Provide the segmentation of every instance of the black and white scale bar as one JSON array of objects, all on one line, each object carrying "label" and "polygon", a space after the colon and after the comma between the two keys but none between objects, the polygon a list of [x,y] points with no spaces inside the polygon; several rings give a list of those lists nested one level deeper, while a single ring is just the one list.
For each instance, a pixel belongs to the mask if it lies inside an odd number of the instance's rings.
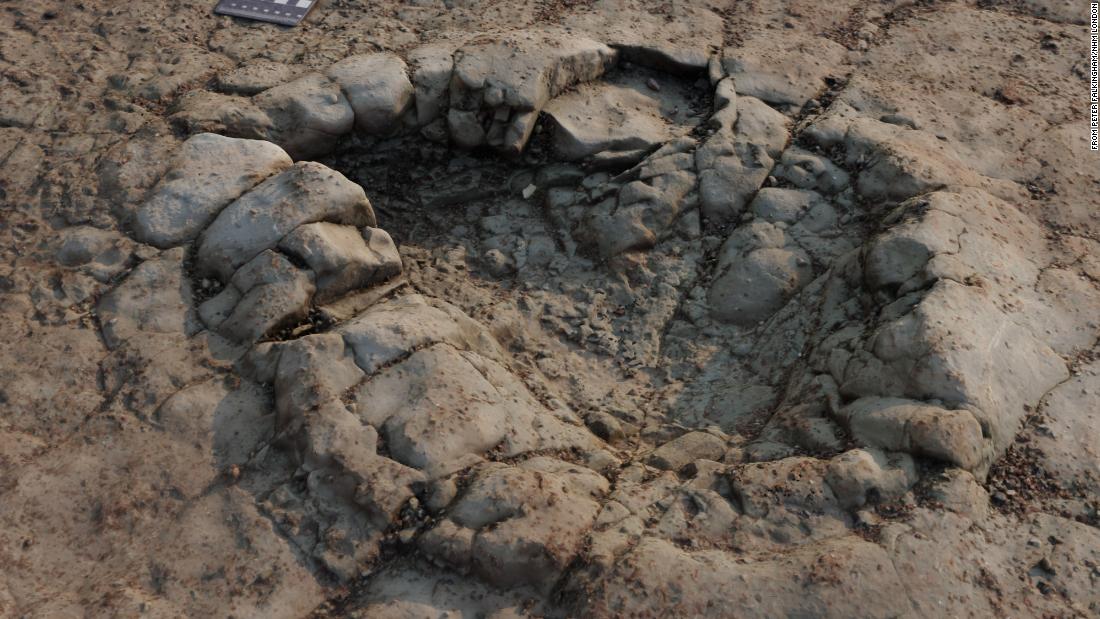
[{"label": "black and white scale bar", "polygon": [[297,25],[320,0],[220,0],[215,9],[215,13],[263,21],[290,26]]}]

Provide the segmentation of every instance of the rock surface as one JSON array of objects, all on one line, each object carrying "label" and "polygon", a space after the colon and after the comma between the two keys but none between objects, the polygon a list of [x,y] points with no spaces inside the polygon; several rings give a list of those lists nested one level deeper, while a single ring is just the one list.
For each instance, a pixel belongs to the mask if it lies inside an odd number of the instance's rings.
[{"label": "rock surface", "polygon": [[204,272],[216,275],[225,280],[238,268],[266,249],[275,248],[283,238],[301,225],[325,221],[352,226],[368,226],[376,223],[372,208],[362,189],[336,172],[316,163],[297,163],[285,171],[266,180],[223,209],[201,236],[197,253],[197,267]]},{"label": "rock surface", "polygon": [[328,70],[327,75],[339,84],[354,111],[357,129],[370,134],[382,134],[392,132],[397,128],[399,119],[412,100],[413,86],[406,73],[406,64],[398,57],[391,54],[369,54],[349,57],[334,64]]},{"label": "rock surface", "polygon": [[285,152],[269,142],[228,138],[213,134],[204,133],[193,136],[183,143],[171,168],[158,184],[152,196],[138,209],[134,223],[134,235],[140,241],[162,248],[169,248],[192,240],[231,202],[266,178],[289,167],[292,162]]},{"label": "rock surface", "polygon": [[599,78],[616,60],[616,52],[603,43],[572,34],[560,29],[519,32],[496,41],[467,45],[457,51],[449,90],[450,106],[447,120],[452,139],[460,146],[470,148],[486,144],[507,153],[519,154],[534,129],[537,116],[549,100],[577,84]]},{"label": "rock surface", "polygon": [[366,227],[360,230],[353,227],[323,222],[301,225],[283,238],[278,245],[280,249],[307,265],[317,277],[318,303],[330,300],[350,291],[381,283],[401,273],[401,260],[396,247],[388,234],[383,229]]},{"label": "rock surface", "polygon": [[0,15],[0,563],[0,616],[535,617],[699,616],[704,617],[1090,617],[1099,614],[1097,354],[1100,268],[1095,190],[1100,174],[1083,147],[1088,124],[1075,102],[1087,73],[1076,44],[1088,35],[1084,4],[1039,0],[1010,3],[740,3],[730,6],[614,0],[579,3],[381,3],[366,12],[349,3],[321,3],[297,29],[256,28],[193,3],[66,4],[32,0]]},{"label": "rock surface", "polygon": [[690,104],[682,94],[674,91],[672,84],[655,91],[646,83],[659,84],[651,78],[640,75],[632,79],[616,79],[581,85],[573,91],[554,99],[546,106],[545,111],[554,121],[554,149],[565,160],[576,160],[605,151],[650,150],[690,130],[690,126],[683,125],[690,111]]},{"label": "rock surface", "polygon": [[282,147],[295,159],[309,158],[330,151],[338,138],[350,131],[355,120],[355,113],[341,89],[340,85],[321,74],[312,73],[262,92],[253,99],[255,105],[271,119],[272,127],[269,133],[269,139]]}]

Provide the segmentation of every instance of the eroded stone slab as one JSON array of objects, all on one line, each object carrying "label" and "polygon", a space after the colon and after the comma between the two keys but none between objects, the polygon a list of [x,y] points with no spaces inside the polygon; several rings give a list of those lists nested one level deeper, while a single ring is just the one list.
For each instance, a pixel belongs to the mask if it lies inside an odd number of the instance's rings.
[{"label": "eroded stone slab", "polygon": [[279,174],[269,178],[225,208],[202,234],[197,255],[197,268],[202,272],[216,275],[224,281],[228,280],[238,268],[266,249],[274,248],[288,234],[301,225],[323,221],[333,222],[358,227],[376,225],[374,214],[362,188],[339,173],[317,163],[305,162],[296,164]]},{"label": "eroded stone slab", "polygon": [[185,254],[181,247],[165,252],[140,264],[114,289],[102,297],[97,306],[107,347],[115,348],[125,341],[137,337],[147,337],[159,334],[191,334],[198,330],[192,309],[193,297],[183,266]]},{"label": "eroded stone slab", "polygon": [[280,145],[296,160],[317,156],[331,150],[337,139],[351,131],[355,118],[354,111],[337,83],[318,73],[311,73],[292,81],[264,91],[253,98],[254,104],[272,120],[268,139]]},{"label": "eroded stone slab", "polygon": [[327,76],[337,82],[354,110],[356,127],[362,132],[374,135],[392,133],[400,128],[399,120],[412,101],[414,89],[407,75],[407,68],[404,61],[396,55],[387,53],[376,53],[348,57],[332,65],[327,72]]},{"label": "eroded stone slab", "polygon": [[201,133],[190,138],[181,145],[168,172],[161,180],[148,200],[137,210],[134,220],[134,234],[138,240],[162,248],[183,244],[196,238],[224,207],[264,179],[289,167],[292,163],[290,157],[276,145],[266,141],[229,138],[210,133]]},{"label": "eroded stone slab", "polygon": [[485,144],[515,155],[520,152],[533,131],[538,113],[549,100],[576,84],[599,78],[614,63],[617,55],[613,49],[601,43],[558,29],[548,29],[513,33],[491,42],[470,44],[456,52],[453,75],[450,86],[450,107],[448,125],[451,137],[460,147],[471,148]]},{"label": "eroded stone slab", "polygon": [[240,268],[233,276],[224,290],[199,309],[207,324],[229,339],[244,343],[250,343],[272,334],[279,329],[303,320],[308,314],[315,289],[313,273],[298,269],[283,255],[271,250],[265,250]]},{"label": "eroded stone slab", "polygon": [[319,222],[298,227],[280,241],[279,248],[307,265],[314,272],[317,282],[317,302],[322,303],[332,300],[345,293],[389,280],[401,273],[401,259],[396,247],[389,235],[383,229],[366,227],[360,230],[353,227],[325,222]]},{"label": "eroded stone slab", "polygon": [[[567,93],[554,99],[546,106],[545,111],[554,121],[554,148],[559,155],[568,160],[577,160],[604,151],[651,150],[671,139],[690,131],[691,104],[675,82],[665,81],[661,84],[645,74],[638,73],[582,85]],[[649,83],[659,85],[656,91]]]}]

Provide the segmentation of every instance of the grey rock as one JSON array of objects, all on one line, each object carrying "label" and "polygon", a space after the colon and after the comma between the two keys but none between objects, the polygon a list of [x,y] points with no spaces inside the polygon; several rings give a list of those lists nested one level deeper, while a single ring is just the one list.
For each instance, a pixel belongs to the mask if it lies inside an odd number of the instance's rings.
[{"label": "grey rock", "polygon": [[989,456],[990,446],[982,437],[982,429],[974,415],[966,410],[950,410],[902,399],[861,398],[845,408],[841,413],[841,418],[856,439],[869,446],[942,460],[968,470],[978,468]]},{"label": "grey rock", "polygon": [[367,134],[376,135],[392,133],[399,127],[399,120],[412,101],[414,89],[407,75],[405,62],[391,53],[375,53],[348,57],[332,65],[327,72],[328,77],[337,82],[354,110],[356,127]]},{"label": "grey rock", "polygon": [[[969,287],[942,279],[925,295],[920,303],[902,316],[885,322],[876,330],[865,348],[844,366],[840,391],[850,396],[893,395],[911,398],[937,398],[949,412],[943,413],[922,412],[932,420],[930,442],[940,441],[934,423],[957,434],[952,440],[962,441],[966,448],[946,447],[941,451],[982,475],[991,455],[1008,447],[1028,406],[1068,375],[1063,361],[1031,332],[1008,319],[999,309]],[[941,342],[962,340],[988,343],[984,346],[943,346]],[[974,440],[984,436],[990,437],[992,449],[974,449]],[[994,351],[988,342],[1001,342]],[[965,435],[959,423],[970,429]],[[976,421],[969,421],[965,414],[971,414]],[[956,412],[965,408],[969,413]]]},{"label": "grey rock", "polygon": [[723,51],[722,65],[726,73],[734,79],[739,95],[754,97],[769,103],[801,106],[825,88],[825,76],[842,73],[846,50],[842,45],[823,38],[805,39],[796,34],[769,33],[752,37],[736,48],[728,48]]},{"label": "grey rock", "polygon": [[849,187],[850,181],[848,173],[826,158],[795,147],[791,147],[785,150],[774,172],[777,177],[786,179],[797,187],[804,189],[814,189],[829,195],[836,194]]},{"label": "grey rock", "polygon": [[983,180],[959,159],[958,155],[948,146],[925,131],[912,130],[864,118],[851,122],[844,140],[847,165],[866,165],[857,178],[856,188],[859,193],[869,199],[901,201],[939,188],[945,185],[982,186]]},{"label": "grey rock", "polygon": [[180,146],[169,170],[160,181],[149,198],[137,211],[134,220],[134,234],[138,240],[162,248],[166,248],[192,241],[217,215],[228,204],[269,176],[285,169],[292,164],[290,157],[278,146],[265,141],[229,138],[209,133],[203,133],[191,137]]},{"label": "grey rock", "polygon": [[277,413],[281,424],[288,426],[301,422],[303,414],[341,396],[364,379],[365,373],[356,363],[353,351],[340,334],[332,332],[308,335],[279,345],[275,362],[276,366],[273,379]]},{"label": "grey rock", "polygon": [[556,152],[566,160],[578,160],[603,151],[623,151],[651,149],[690,130],[690,125],[686,124],[692,106],[677,89],[668,88],[658,92],[646,87],[645,75],[632,75],[579,86],[575,89],[550,101],[544,110],[554,122],[553,144]]},{"label": "grey rock", "polygon": [[[910,282],[923,280],[922,275],[928,263],[938,251],[949,249],[957,235],[927,234],[940,231],[926,228],[919,230],[894,228],[879,236],[864,248],[864,280],[871,289],[898,287]],[[961,228],[963,222],[952,222]]]},{"label": "grey rock", "polygon": [[823,148],[829,148],[842,144],[849,128],[856,119],[863,117],[861,113],[844,100],[840,99],[832,103],[821,115],[817,116],[811,124],[804,129],[802,135],[808,138]]},{"label": "grey rock", "polygon": [[235,296],[239,298],[231,312],[217,326],[217,332],[230,339],[242,343],[251,343],[306,318],[315,289],[312,273],[298,269],[284,256],[271,250],[266,250],[241,267],[234,275],[226,289],[220,294]]},{"label": "grey rock", "polygon": [[[878,545],[856,538],[847,537],[802,545],[788,553],[748,561],[717,550],[689,550],[678,548],[673,542],[643,535],[611,568],[597,577],[594,596],[585,598],[574,612],[579,616],[606,616],[650,613],[655,603],[671,616],[735,616],[750,618],[808,616],[839,618],[854,616],[881,618],[904,616],[909,604],[905,586],[892,567],[890,555]],[[865,585],[857,591],[840,591],[828,580],[805,580],[805,574],[812,573],[821,556],[830,556],[828,573],[856,578]],[[737,612],[708,612],[711,600],[717,596]]]},{"label": "grey rock", "polygon": [[989,508],[989,495],[977,480],[972,473],[961,469],[952,468],[945,471],[932,483],[929,492],[929,498],[941,503],[945,508],[975,520],[983,519],[987,515]]},{"label": "grey rock", "polygon": [[733,80],[729,78],[722,78],[715,85],[712,115],[708,122],[708,125],[727,135],[731,135],[738,119],[738,108],[737,104],[738,98]]},{"label": "grey rock", "polygon": [[[381,571],[371,577],[361,606],[347,615],[352,619],[398,619],[427,614],[442,617],[490,617],[502,619],[532,614],[542,615],[548,612],[546,603],[531,599],[527,589],[503,591],[474,579],[456,579],[450,570],[418,569],[409,567]],[[433,535],[434,530],[425,534],[425,539]]]},{"label": "grey rock", "polygon": [[593,38],[603,41],[620,51],[626,61],[675,75],[687,77],[699,76],[705,73],[710,57],[710,50],[718,48],[723,40],[722,18],[709,8],[695,5],[679,7],[672,12],[648,12],[632,0],[600,0],[593,5],[593,11],[565,14],[562,25],[575,31],[590,33]]},{"label": "grey rock", "polygon": [[[1084,496],[1094,496],[1100,484],[1100,424],[1097,419],[1100,414],[1100,363],[1094,361],[1080,367],[1073,377],[1052,390],[1043,404],[1044,423],[1040,426],[1024,429],[1028,443],[1036,448],[1044,470],[1056,478],[1063,488],[1081,488]],[[1079,505],[1080,513],[1088,513],[1087,506]]]},{"label": "grey rock", "polygon": [[[745,514],[753,518],[769,519],[775,515],[780,520],[792,511],[807,510],[825,515],[840,516],[839,504],[833,490],[825,481],[827,470],[827,462],[806,456],[781,455],[775,459],[749,464],[738,468],[730,480],[730,489],[740,497],[741,506]],[[784,534],[813,538],[824,531],[812,531],[796,532],[785,529]],[[818,524],[824,529],[839,524],[821,520]]]},{"label": "grey rock", "polygon": [[612,443],[620,441],[626,436],[621,423],[612,415],[602,412],[596,412],[588,415],[585,420],[587,427],[597,436],[603,440]]},{"label": "grey rock", "polygon": [[778,157],[785,148],[790,138],[789,129],[791,122],[789,118],[757,98],[748,96],[738,96],[736,103],[736,120],[734,132],[737,138],[753,144],[763,146],[768,155],[773,158]]},{"label": "grey rock", "polygon": [[918,479],[915,461],[907,455],[892,455],[876,450],[855,449],[836,456],[829,461],[825,475],[825,479],[843,509],[854,509],[870,503],[894,500],[904,494]]},{"label": "grey rock", "polygon": [[558,247],[554,240],[548,235],[538,235],[530,238],[527,242],[525,267],[543,268],[549,265],[558,254]]},{"label": "grey rock", "polygon": [[854,231],[841,225],[841,218],[832,204],[816,191],[768,187],[760,190],[750,206],[750,214],[758,220],[782,226],[791,246],[797,246],[806,252],[816,264],[831,264],[856,247],[859,240]]},{"label": "grey rock", "polygon": [[531,134],[538,114],[548,101],[576,84],[598,78],[615,62],[616,54],[609,46],[557,29],[508,34],[498,40],[464,46],[456,53],[453,75],[450,86],[450,108],[448,122],[452,138],[462,147],[473,147],[485,143],[504,152],[514,154],[521,151]]},{"label": "grey rock", "polygon": [[692,462],[701,459],[719,461],[726,451],[725,441],[707,432],[689,432],[655,449],[646,459],[647,464],[663,470],[677,471]]},{"label": "grey rock", "polygon": [[[507,385],[496,384],[482,372],[493,362],[461,353],[448,346],[437,345],[410,353],[397,367],[384,369],[358,390],[353,399],[365,421],[380,428],[393,458],[401,463],[424,471],[431,479],[448,474],[480,461],[483,454],[508,439],[509,430],[532,414],[510,401],[519,387],[512,378]],[[497,370],[496,374],[502,377],[507,375]]]},{"label": "grey rock", "polygon": [[[688,152],[694,145],[694,141],[687,138],[681,138],[669,142],[653,153],[635,168],[621,175],[618,180],[628,180],[615,197],[604,201],[589,209],[573,235],[578,242],[597,251],[602,259],[610,258],[626,251],[651,249],[662,234],[666,234],[682,212],[695,206],[694,191],[696,183],[693,158]],[[594,179],[594,175],[585,180]]]},{"label": "grey rock", "polygon": [[809,282],[814,272],[808,253],[792,243],[785,233],[774,225],[764,222],[754,222],[734,232],[722,247],[715,277],[708,294],[712,315],[719,320],[743,326],[752,326],[768,318],[785,304],[799,290]]},{"label": "grey rock", "polygon": [[57,241],[57,258],[59,263],[67,267],[76,268],[101,282],[107,282],[126,269],[129,265],[134,253],[134,243],[117,232],[86,226],[75,226],[63,229],[59,234]]},{"label": "grey rock", "polygon": [[600,508],[594,499],[607,491],[606,480],[594,487],[578,482],[578,475],[571,475],[561,468],[557,471],[536,470],[493,464],[480,468],[470,487],[449,510],[449,519],[424,541],[422,548],[426,553],[461,568],[470,569],[495,586],[506,588],[529,585],[544,592],[550,589],[580,551],[585,533],[595,520]]},{"label": "grey rock", "polygon": [[430,44],[410,50],[408,60],[413,68],[413,79],[417,126],[425,126],[440,118],[448,103],[448,89],[454,65],[454,50],[452,46]]},{"label": "grey rock", "polygon": [[370,375],[399,360],[413,350],[424,348],[436,343],[445,343],[458,349],[476,351],[479,355],[499,360],[504,354],[479,324],[449,304],[431,302],[418,294],[402,296],[374,306],[337,328],[354,351],[357,365]]},{"label": "grey rock", "polygon": [[[376,428],[388,447],[391,458],[434,479],[483,461],[490,451],[504,458],[539,450],[572,449],[581,454],[601,452],[603,445],[582,426],[578,418],[567,410],[547,409],[508,368],[505,353],[486,330],[454,307],[440,302],[430,304],[417,294],[380,302],[333,333],[341,336],[357,366],[367,377],[342,399],[362,422]],[[316,371],[325,372],[323,363]]]},{"label": "grey rock", "polygon": [[493,248],[486,251],[481,257],[481,264],[491,276],[497,277],[501,277],[513,274],[516,270],[516,261],[497,248]]},{"label": "grey rock", "polygon": [[208,328],[215,329],[231,315],[241,298],[241,294],[233,285],[227,285],[217,294],[203,302],[198,308],[199,317]]},{"label": "grey rock", "polygon": [[198,325],[192,313],[193,299],[191,289],[184,272],[183,262],[185,253],[181,247],[164,252],[136,266],[119,285],[101,298],[96,308],[102,327],[103,336],[108,348],[115,349],[125,341],[137,338],[147,338],[158,334],[189,335],[198,331]]},{"label": "grey rock", "polygon": [[553,188],[568,187],[570,192],[585,176],[584,170],[572,164],[550,164],[540,168],[535,176],[534,184],[540,188]]},{"label": "grey rock", "polygon": [[885,114],[879,117],[880,121],[888,124],[892,124],[905,127],[912,129],[920,129],[918,123],[911,118],[903,114],[892,113],[890,114]]},{"label": "grey rock", "polygon": [[684,76],[693,76],[703,73],[708,65],[709,59],[706,53],[700,49],[687,46],[666,44],[656,45],[651,42],[636,45],[620,44],[613,44],[621,52],[624,60],[632,63],[661,71]]},{"label": "grey rock", "polygon": [[330,151],[338,138],[351,131],[355,120],[353,109],[336,83],[321,74],[312,73],[262,92],[253,98],[253,103],[271,119],[272,128],[269,132],[269,139],[278,144],[296,160],[316,156]]},{"label": "grey rock", "polygon": [[822,197],[814,191],[768,187],[760,189],[750,205],[750,210],[754,216],[759,217],[769,222],[776,223],[780,222],[792,225],[801,220]]},{"label": "grey rock", "polygon": [[374,213],[361,187],[321,164],[305,162],[296,164],[281,173],[269,178],[226,207],[200,237],[196,265],[201,273],[215,274],[225,281],[242,265],[266,249],[275,248],[282,238],[300,225],[322,221],[338,223],[357,227],[375,225]]},{"label": "grey rock", "polygon": [[388,234],[379,228],[364,228],[362,232],[354,227],[323,222],[301,225],[279,242],[279,249],[306,264],[315,274],[317,287],[316,302],[324,303],[350,291],[383,282],[401,273],[401,259],[396,247]]},{"label": "grey rock", "polygon": [[207,81],[212,74],[228,68],[231,64],[229,59],[199,45],[169,46],[153,46],[143,54],[133,57],[125,72],[112,76],[118,85],[129,84],[128,95],[152,101],[163,101],[171,99],[191,86]]},{"label": "grey rock", "polygon": [[459,147],[470,149],[483,145],[486,139],[486,135],[478,112],[462,110],[452,108],[447,111],[447,124],[450,137]]},{"label": "grey rock", "polygon": [[633,167],[641,163],[650,152],[644,149],[626,151],[604,151],[591,156],[586,163],[589,169],[593,171],[604,171],[612,173],[617,173]]},{"label": "grey rock", "polygon": [[704,216],[717,223],[725,223],[737,219],[770,173],[774,163],[763,147],[746,142],[724,139],[717,134],[696,151],[697,167],[699,171],[699,187],[700,205]]}]

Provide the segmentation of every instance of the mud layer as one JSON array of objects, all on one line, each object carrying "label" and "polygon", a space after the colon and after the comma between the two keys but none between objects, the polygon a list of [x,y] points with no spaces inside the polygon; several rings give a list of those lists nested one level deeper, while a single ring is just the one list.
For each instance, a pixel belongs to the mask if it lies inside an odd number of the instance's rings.
[{"label": "mud layer", "polygon": [[212,15],[206,3],[74,5],[34,0],[0,11],[0,300],[0,564],[0,616],[451,617],[1090,617],[1100,614],[1100,364],[1100,209],[1094,196],[1100,177],[1086,147],[1085,9],[1058,2],[656,3],[610,0],[585,3],[323,3],[301,27],[291,30]]}]

